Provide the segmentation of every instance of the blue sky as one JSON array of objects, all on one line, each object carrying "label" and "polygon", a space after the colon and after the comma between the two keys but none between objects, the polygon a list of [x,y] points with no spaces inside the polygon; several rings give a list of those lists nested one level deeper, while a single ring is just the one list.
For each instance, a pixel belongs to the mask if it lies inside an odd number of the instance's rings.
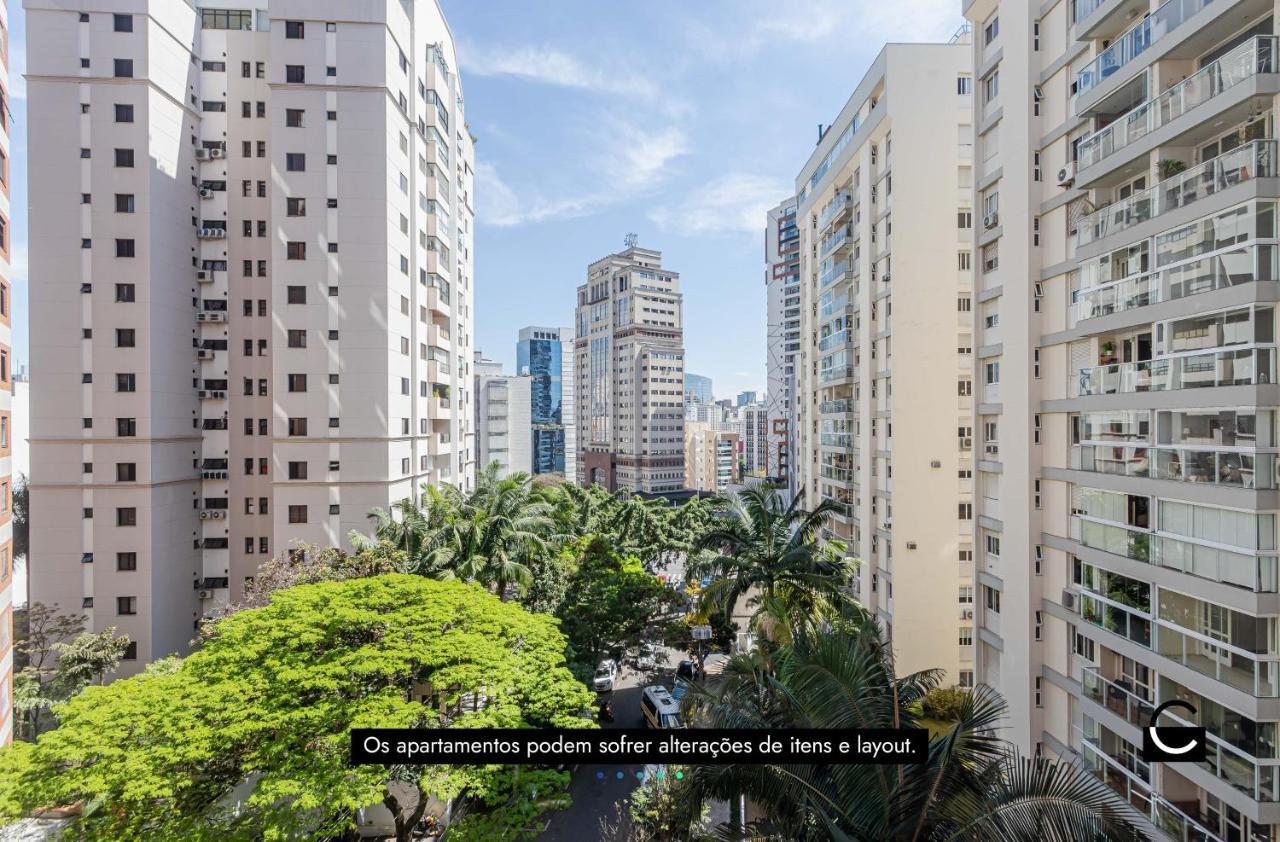
[{"label": "blue sky", "polygon": [[[763,280],[764,212],[790,193],[796,173],[813,148],[818,123],[832,120],[884,42],[944,40],[960,25],[960,0],[736,0],[600,2],[596,0],[441,0],[457,43],[470,128],[477,137],[476,347],[513,369],[517,330],[528,324],[572,326],[575,293],[588,263],[622,247],[623,234],[636,231],[641,245],[663,250],[665,265],[681,273],[685,302],[686,366],[713,379],[718,398],[764,387],[766,318]],[[15,300],[14,343],[19,364],[27,361],[25,117],[25,28],[20,3],[11,3],[13,214]]]}]

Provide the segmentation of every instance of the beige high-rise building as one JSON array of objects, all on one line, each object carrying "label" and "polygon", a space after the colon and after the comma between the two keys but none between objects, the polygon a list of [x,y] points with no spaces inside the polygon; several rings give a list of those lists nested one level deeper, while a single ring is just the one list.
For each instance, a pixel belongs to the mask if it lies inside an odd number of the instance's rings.
[{"label": "beige high-rise building", "polygon": [[968,385],[972,340],[968,247],[971,170],[971,52],[963,36],[949,44],[887,45],[876,59],[797,177],[802,348],[798,360],[798,398],[794,426],[800,483],[808,508],[825,498],[841,505],[831,528],[862,564],[856,582],[858,598],[880,617],[891,636],[900,674],[933,667],[945,669],[947,684],[968,684],[972,678],[972,461]]},{"label": "beige high-rise building", "polygon": [[677,491],[684,487],[684,365],[682,301],[678,273],[662,267],[661,252],[629,244],[625,251],[594,261],[588,268],[587,283],[578,287],[574,359],[576,412],[577,482],[584,486],[599,484],[612,491],[624,488],[646,493]]},{"label": "beige high-rise building", "polygon": [[474,475],[472,344],[473,140],[467,130],[451,35],[436,1],[409,2],[124,0],[106,11],[92,3],[27,0],[32,362],[32,599],[88,613],[93,630],[116,625],[136,642],[123,673],[170,652],[184,652],[202,613],[239,596],[261,562],[301,542],[345,546],[350,529],[367,530],[367,511],[416,494],[422,482],[470,485]]},{"label": "beige high-rise building", "polygon": [[739,463],[739,453],[741,438],[739,432],[720,429],[708,422],[686,421],[684,431],[684,463],[687,488],[714,493],[724,493],[729,485],[741,483],[742,478]]},{"label": "beige high-rise building", "polygon": [[[977,353],[974,425],[983,457],[977,464],[978,680],[1000,688],[1011,708],[1006,735],[1026,750],[1073,758],[1093,769],[1173,839],[1274,840],[1280,837],[1277,726],[1280,721],[1280,607],[1276,535],[1278,509],[1276,324],[1277,260],[1275,105],[1280,88],[1280,61],[1272,0],[1083,0],[1037,3],[964,0],[964,13],[974,27]],[[1154,706],[1177,698],[1197,710],[1170,709],[1161,722],[1194,720],[1208,729],[1207,761],[1151,764],[1142,760],[1143,729]]]},{"label": "beige high-rise building", "polygon": [[797,361],[801,345],[800,323],[800,235],[797,223],[795,198],[791,197],[767,212],[765,235],[765,278],[767,305],[767,336],[766,359],[767,383],[766,400],[768,425],[764,458],[764,473],[792,495],[796,492],[797,475],[794,466],[795,439],[791,432],[796,397]]},{"label": "beige high-rise building", "polygon": [[13,401],[14,379],[11,331],[12,300],[10,276],[11,220],[10,195],[9,50],[8,39],[9,27],[7,2],[0,0],[0,747],[12,740],[13,630],[14,572],[12,509],[14,446]]}]

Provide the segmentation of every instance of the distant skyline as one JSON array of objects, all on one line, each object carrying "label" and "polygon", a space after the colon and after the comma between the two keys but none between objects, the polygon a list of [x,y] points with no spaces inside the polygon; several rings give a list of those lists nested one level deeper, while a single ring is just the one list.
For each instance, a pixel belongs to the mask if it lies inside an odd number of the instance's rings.
[{"label": "distant skyline", "polygon": [[[624,234],[636,232],[640,245],[664,251],[664,265],[680,273],[685,302],[686,366],[713,379],[718,397],[765,390],[765,295],[763,279],[765,211],[793,193],[795,175],[813,149],[819,123],[831,122],[885,41],[943,41],[962,24],[957,0],[899,0],[892,4],[855,0],[800,0],[785,7],[756,0],[716,0],[692,5],[666,0],[622,6],[572,0],[531,5],[513,0],[441,1],[457,43],[468,118],[477,143],[476,349],[514,371],[518,329],[531,324],[572,327],[575,291],[591,261],[622,248]],[[17,365],[28,365],[25,15],[19,3],[10,12],[12,261],[15,305],[14,348]]]}]

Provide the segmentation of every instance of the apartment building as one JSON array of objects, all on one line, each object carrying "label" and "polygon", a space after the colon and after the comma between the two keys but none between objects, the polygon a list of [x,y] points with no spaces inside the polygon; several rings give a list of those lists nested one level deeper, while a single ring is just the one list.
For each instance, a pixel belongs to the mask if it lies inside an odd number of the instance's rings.
[{"label": "apartment building", "polygon": [[[964,0],[964,13],[974,26],[976,353],[973,424],[981,439],[977,474],[978,680],[999,688],[1011,705],[1007,736],[1023,748],[1076,759],[1095,771],[1173,839],[1275,840],[1280,834],[1279,756],[1274,737],[1280,717],[1280,648],[1277,562],[1276,327],[1277,273],[1275,99],[1280,87],[1274,5],[1260,0],[1063,0],[1041,4]],[[1154,706],[1173,699],[1189,702],[1197,711],[1169,710],[1163,717],[1204,725],[1210,735],[1206,762],[1148,764],[1141,759],[1142,730]]]},{"label": "apartment building", "polygon": [[972,339],[968,232],[971,167],[971,50],[961,37],[949,44],[889,44],[878,55],[796,179],[800,266],[800,337],[795,425],[800,486],[810,507],[825,498],[840,505],[829,531],[848,543],[850,555],[860,560],[856,596],[881,619],[892,639],[899,672],[941,667],[949,684],[972,681],[972,464],[968,384]]},{"label": "apartment building", "polygon": [[534,442],[535,428],[532,422],[534,378],[528,375],[518,376],[504,375],[501,363],[486,359],[476,352],[474,369],[476,373],[476,438],[480,469],[497,462],[499,479],[516,472],[531,473],[535,457]]},{"label": "apartment building", "polygon": [[529,327],[520,329],[517,346],[517,374],[531,376],[532,473],[555,473],[571,478],[577,475],[576,433],[574,387],[573,329],[569,328]]},{"label": "apartment building", "polygon": [[210,0],[194,3],[124,0],[107,11],[87,2],[28,0],[27,8],[32,359],[32,505],[33,599],[87,613],[91,630],[115,625],[133,640],[124,674],[170,652],[184,652],[202,613],[239,597],[261,562],[302,542],[343,546],[351,529],[366,530],[368,510],[417,494],[422,483],[472,484],[475,470],[471,364],[474,141],[467,130],[451,35],[438,4],[323,0]]},{"label": "apartment building", "polygon": [[11,331],[11,309],[12,305],[10,255],[11,244],[9,174],[10,150],[8,12],[7,2],[0,0],[0,747],[12,741],[13,639],[14,568],[12,510],[14,443],[13,403],[14,379]]},{"label": "apartment building", "polygon": [[792,495],[796,490],[794,443],[790,428],[795,399],[797,357],[800,347],[800,234],[796,219],[796,200],[792,196],[768,212],[765,233],[765,278],[767,305],[767,336],[766,351],[768,434],[765,471],[767,476],[784,482]]},{"label": "apartment building", "polygon": [[768,411],[766,402],[755,402],[741,407],[743,455],[743,463],[742,468],[744,475],[762,477],[767,476],[767,460],[769,435]]},{"label": "apartment building", "polygon": [[577,289],[575,351],[577,447],[577,482],[583,486],[599,484],[611,491],[625,488],[644,493],[676,491],[684,487],[684,366],[682,300],[678,273],[662,267],[661,252],[636,246],[630,236],[626,249],[589,264],[586,282]]},{"label": "apartment building", "polygon": [[724,493],[730,485],[740,484],[742,478],[738,455],[741,444],[741,435],[736,431],[717,429],[710,422],[686,422],[684,430],[684,463],[687,488],[712,493]]}]

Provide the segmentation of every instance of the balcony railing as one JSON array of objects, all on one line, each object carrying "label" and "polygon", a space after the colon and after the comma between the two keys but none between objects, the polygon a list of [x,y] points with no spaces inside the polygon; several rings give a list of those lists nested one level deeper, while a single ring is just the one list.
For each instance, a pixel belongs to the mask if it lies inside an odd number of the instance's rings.
[{"label": "balcony railing", "polygon": [[[1125,65],[1146,51],[1153,45],[1211,2],[1211,0],[1168,0],[1154,12],[1119,37],[1092,61],[1078,72],[1076,79],[1076,94],[1080,95],[1095,87]],[[1086,4],[1077,4],[1077,15],[1081,6]],[[1094,2],[1090,11],[1100,3]]]},{"label": "balcony railing", "polygon": [[1077,247],[1085,245],[1176,209],[1187,206],[1243,182],[1260,177],[1273,177],[1276,173],[1276,142],[1272,140],[1257,140],[1244,145],[1162,181],[1145,190],[1113,203],[1081,219],[1077,229]]},{"label": "balcony railing", "polygon": [[856,342],[856,337],[850,330],[846,329],[835,332],[820,340],[819,345],[819,350],[824,352],[849,345]]},{"label": "balcony railing", "polygon": [[[847,261],[838,261],[820,274],[820,286],[825,287],[837,281],[842,279],[848,274],[853,272],[853,266]],[[824,254],[826,249],[824,243]]]},{"label": "balcony railing", "polygon": [[819,414],[841,414],[853,411],[853,402],[847,399],[839,399],[837,400],[824,401],[819,404]]},{"label": "balcony railing", "polygon": [[821,370],[820,376],[821,382],[825,383],[845,379],[850,379],[855,377],[855,366],[838,366],[828,369]]},{"label": "balcony railing", "polygon": [[829,235],[822,239],[820,246],[820,255],[825,256],[852,239],[852,228],[849,224],[838,228]]},{"label": "balcony railing", "polygon": [[1165,834],[1177,842],[1219,842],[1218,838],[1182,808],[1153,792],[1140,776],[1141,767],[1135,767],[1132,761],[1125,763],[1107,754],[1088,737],[1082,737],[1081,753],[1086,767],[1123,797]]},{"label": "balcony railing", "polygon": [[1157,97],[1133,109],[1109,125],[1082,140],[1079,146],[1077,160],[1080,169],[1091,166],[1237,84],[1257,74],[1276,72],[1277,36],[1259,36],[1249,40]]},{"label": "balcony railing", "polygon": [[818,229],[825,229],[839,214],[852,207],[852,194],[848,191],[840,191],[821,211],[818,218]]},{"label": "balcony railing", "polygon": [[1151,702],[1136,695],[1128,688],[1114,681],[1106,679],[1099,673],[1097,667],[1086,667],[1081,678],[1083,695],[1138,728],[1145,728],[1149,725],[1154,706]]},{"label": "balcony railing", "polygon": [[854,470],[849,468],[826,465],[820,466],[820,474],[823,478],[837,482],[844,483],[849,483],[852,479],[854,474]]},{"label": "balcony railing", "polygon": [[1214,449],[1183,446],[1116,445],[1088,443],[1073,446],[1071,464],[1074,469],[1095,473],[1196,483],[1252,489],[1273,489],[1277,487],[1277,453],[1271,452]]},{"label": "balcony railing", "polygon": [[1165,301],[1175,300],[1261,280],[1272,281],[1280,275],[1275,246],[1248,245],[1243,247],[1206,256],[1157,271],[1129,277],[1077,292],[1075,306],[1076,322],[1126,311]]},{"label": "balcony railing", "polygon": [[1162,621],[1157,627],[1155,651],[1166,658],[1258,698],[1274,698],[1280,695],[1280,658],[1252,653],[1204,635],[1181,631]]},{"label": "balcony railing", "polygon": [[1223,386],[1268,384],[1275,382],[1276,348],[1247,348],[1160,358],[1154,360],[1114,364],[1081,369],[1079,375],[1079,395],[1084,396],[1118,394]]}]

